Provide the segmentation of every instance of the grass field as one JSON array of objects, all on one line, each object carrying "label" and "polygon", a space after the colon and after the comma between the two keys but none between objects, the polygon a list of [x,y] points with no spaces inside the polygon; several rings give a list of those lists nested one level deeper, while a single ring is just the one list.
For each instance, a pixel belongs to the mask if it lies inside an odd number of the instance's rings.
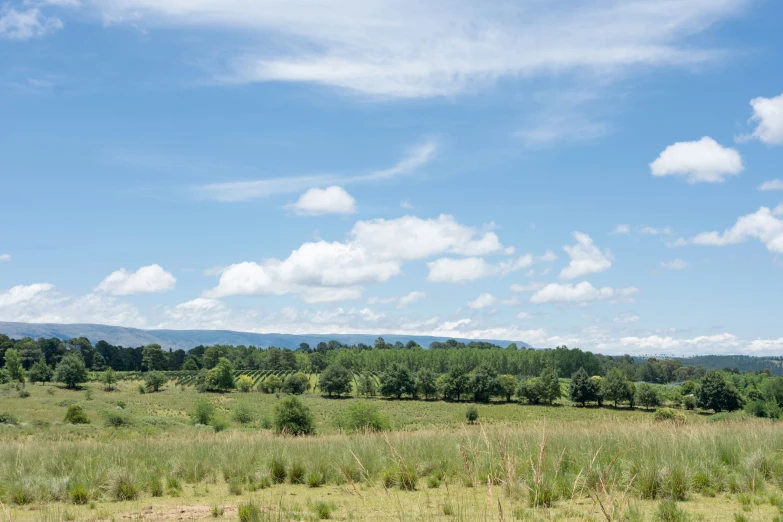
[{"label": "grass field", "polygon": [[[640,409],[580,408],[568,404],[555,407],[499,404],[479,405],[479,424],[467,425],[464,420],[466,404],[372,399],[329,399],[307,394],[302,399],[315,413],[318,435],[304,438],[283,437],[261,428],[278,399],[262,393],[197,394],[193,389],[170,386],[158,393],[139,394],[137,381],[122,381],[116,391],[106,392],[95,382],[83,390],[27,385],[30,396],[23,399],[13,387],[0,391],[0,412],[14,414],[20,425],[0,427],[0,521],[115,520],[314,520],[326,517],[337,520],[643,520],[774,521],[783,505],[783,430],[773,421],[743,419],[711,422],[709,416],[689,412],[685,425],[654,421],[651,413]],[[389,418],[393,431],[379,434],[342,434],[333,421],[351,400],[373,401]],[[229,428],[221,432],[191,425],[188,413],[205,397],[215,404]],[[93,423],[73,426],[61,423],[68,404],[81,404]],[[243,426],[232,420],[232,411],[242,402],[253,412],[254,421]],[[107,411],[122,417],[124,425],[115,429],[104,425]]]}]

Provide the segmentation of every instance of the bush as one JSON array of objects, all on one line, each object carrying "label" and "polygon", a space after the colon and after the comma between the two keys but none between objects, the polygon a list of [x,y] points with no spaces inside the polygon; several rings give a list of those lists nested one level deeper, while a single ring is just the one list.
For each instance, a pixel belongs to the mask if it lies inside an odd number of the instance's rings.
[{"label": "bush", "polygon": [[253,385],[253,380],[250,376],[246,375],[241,375],[236,381],[236,387],[238,391],[243,392],[248,392],[252,389]]},{"label": "bush", "polygon": [[283,461],[275,457],[270,463],[270,474],[273,482],[277,484],[284,483],[287,476],[287,472],[285,464]]},{"label": "bush", "polygon": [[88,503],[90,495],[89,490],[84,484],[76,483],[70,486],[69,496],[72,503],[80,505],[83,505]]},{"label": "bush", "polygon": [[274,375],[270,375],[263,380],[259,385],[259,389],[265,393],[274,393],[280,390],[283,384],[282,380],[278,376]]},{"label": "bush", "polygon": [[305,467],[300,463],[296,462],[292,464],[289,473],[289,482],[292,484],[303,484],[305,481]]},{"label": "bush", "polygon": [[73,405],[69,405],[64,418],[64,422],[70,424],[90,424],[90,419],[86,414],[81,406],[76,404],[71,404]]},{"label": "bush", "polygon": [[683,407],[687,410],[693,410],[696,408],[697,404],[696,398],[692,395],[687,395],[683,397],[683,403],[682,401]]},{"label": "bush", "polygon": [[139,490],[132,476],[126,472],[122,472],[112,480],[109,491],[112,498],[117,501],[137,500],[139,494]]},{"label": "bush", "polygon": [[244,425],[251,423],[254,419],[253,413],[249,406],[242,403],[238,403],[234,409],[233,414],[233,419],[237,422]]},{"label": "bush", "polygon": [[213,419],[211,424],[214,431],[217,432],[222,432],[228,428],[228,424],[225,418],[217,417]]},{"label": "bush", "polygon": [[191,413],[191,418],[195,424],[209,425],[215,415],[215,406],[210,402],[206,400],[201,400],[199,402]]},{"label": "bush", "polygon": [[356,402],[348,405],[343,414],[338,420],[338,427],[350,432],[375,432],[388,430],[390,427],[388,418],[379,411],[376,405],[370,403]]},{"label": "bush", "polygon": [[315,515],[318,520],[323,520],[330,519],[331,515],[331,507],[328,503],[321,501],[317,501],[314,506],[313,509]]},{"label": "bush", "polygon": [[120,427],[131,426],[133,423],[132,419],[127,415],[123,413],[116,411],[105,411],[103,413],[105,426],[110,427],[118,428]]},{"label": "bush", "polygon": [[21,398],[28,398],[30,397],[30,393],[28,390],[24,389],[23,389],[18,392],[18,397]]},{"label": "bush", "polygon": [[661,408],[655,412],[654,416],[654,420],[659,422],[666,421],[670,421],[676,424],[683,424],[687,421],[685,414],[680,411],[675,410],[670,408]]},{"label": "bush", "polygon": [[471,405],[467,407],[466,414],[466,418],[470,424],[474,424],[477,419],[478,421],[479,416],[477,407],[475,405]]},{"label": "bush", "polygon": [[655,520],[659,522],[686,522],[688,519],[687,515],[683,510],[679,509],[674,501],[668,500],[664,500],[659,503],[658,508],[655,514]]},{"label": "bush", "polygon": [[3,424],[14,425],[18,424],[18,420],[17,417],[10,413],[2,412],[0,412],[0,424]]},{"label": "bush", "polygon": [[309,408],[302,403],[296,396],[288,396],[282,400],[275,406],[274,417],[275,428],[278,433],[283,433],[293,435],[306,435],[315,433],[313,416]]},{"label": "bush", "polygon": [[249,502],[238,505],[238,516],[239,522],[260,522],[262,519],[262,515],[261,511],[257,505],[252,502]]},{"label": "bush", "polygon": [[159,371],[151,371],[146,374],[145,379],[145,386],[147,391],[154,392],[158,392],[161,387],[167,382],[167,380],[163,373]]},{"label": "bush", "polygon": [[303,372],[297,372],[297,373],[287,376],[281,388],[282,392],[295,395],[300,395],[309,390],[309,378]]}]

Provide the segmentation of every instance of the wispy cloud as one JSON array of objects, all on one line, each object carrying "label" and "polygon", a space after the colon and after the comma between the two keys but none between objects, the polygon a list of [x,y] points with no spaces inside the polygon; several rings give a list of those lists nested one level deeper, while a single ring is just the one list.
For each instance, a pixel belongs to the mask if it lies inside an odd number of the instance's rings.
[{"label": "wispy cloud", "polygon": [[204,199],[227,202],[245,201],[275,195],[299,192],[314,188],[332,185],[344,185],[377,182],[412,173],[432,160],[437,152],[437,143],[433,140],[428,140],[411,149],[405,157],[392,167],[363,174],[351,175],[329,174],[322,174],[273,178],[250,181],[241,181],[201,185],[193,188],[193,192],[196,197]]},{"label": "wispy cloud", "polygon": [[58,30],[63,27],[62,21],[58,18],[44,15],[38,8],[34,8],[19,10],[12,7],[0,7],[0,39],[23,41],[43,36],[47,34]]}]

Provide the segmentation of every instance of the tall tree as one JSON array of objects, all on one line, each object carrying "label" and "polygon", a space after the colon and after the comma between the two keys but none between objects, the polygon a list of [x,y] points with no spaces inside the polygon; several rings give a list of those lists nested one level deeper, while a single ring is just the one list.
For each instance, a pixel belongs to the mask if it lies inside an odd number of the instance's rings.
[{"label": "tall tree", "polygon": [[78,351],[71,351],[62,358],[55,370],[54,380],[65,384],[67,388],[73,388],[82,383],[86,382],[88,378],[87,368],[80,352]]},{"label": "tall tree", "polygon": [[319,378],[319,386],[323,392],[327,393],[330,397],[334,394],[341,395],[345,393],[350,393],[352,388],[351,383],[352,379],[352,375],[346,368],[339,364],[334,364],[324,369]]},{"label": "tall tree", "polygon": [[25,378],[25,373],[19,353],[16,349],[8,349],[5,353],[5,361],[4,368],[8,374],[9,377],[12,382],[24,382]]},{"label": "tall tree", "polygon": [[487,365],[482,365],[474,371],[470,379],[470,388],[474,396],[475,402],[489,402],[492,396],[500,395],[502,392],[498,378],[497,372],[492,368]]},{"label": "tall tree", "polygon": [[389,397],[395,397],[399,399],[404,395],[415,395],[416,391],[416,383],[411,373],[407,368],[400,364],[395,363],[385,372],[380,376],[380,391],[381,395]]},{"label": "tall tree", "polygon": [[149,371],[165,370],[168,365],[166,355],[159,344],[150,344],[142,348],[142,365],[144,370]]},{"label": "tall tree", "polygon": [[716,371],[708,371],[702,380],[700,388],[697,395],[697,399],[700,407],[704,409],[712,409],[717,413],[723,411],[733,411],[742,408],[742,399],[734,384],[726,380],[720,372]]},{"label": "tall tree", "polygon": [[418,393],[424,396],[425,400],[429,400],[429,398],[437,393],[437,379],[434,372],[426,367],[418,371],[416,382]]},{"label": "tall tree", "polygon": [[595,381],[593,381],[584,368],[580,368],[577,372],[573,374],[569,391],[571,401],[585,406],[587,402],[596,401],[598,398],[598,389]]}]

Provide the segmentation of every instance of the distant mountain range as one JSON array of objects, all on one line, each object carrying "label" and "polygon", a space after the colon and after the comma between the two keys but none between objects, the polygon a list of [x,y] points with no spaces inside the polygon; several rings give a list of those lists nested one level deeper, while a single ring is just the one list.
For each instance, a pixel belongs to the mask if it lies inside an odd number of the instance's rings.
[{"label": "distant mountain range", "polygon": [[[199,345],[210,345],[217,344],[288,348],[294,349],[304,342],[314,347],[319,342],[333,340],[350,345],[361,343],[371,345],[381,335],[387,343],[414,341],[427,348],[432,341],[444,341],[451,338],[445,337],[394,335],[346,334],[264,334],[223,330],[150,330],[93,324],[44,324],[9,322],[0,322],[0,332],[13,338],[51,338],[68,339],[78,337],[86,337],[93,343],[103,340],[111,344],[127,347],[134,347],[157,343],[165,349],[181,349],[188,350]],[[484,340],[504,347],[512,342],[486,339]],[[517,346],[529,348],[532,346],[517,340]],[[476,340],[462,339],[455,339],[465,343]]]}]

